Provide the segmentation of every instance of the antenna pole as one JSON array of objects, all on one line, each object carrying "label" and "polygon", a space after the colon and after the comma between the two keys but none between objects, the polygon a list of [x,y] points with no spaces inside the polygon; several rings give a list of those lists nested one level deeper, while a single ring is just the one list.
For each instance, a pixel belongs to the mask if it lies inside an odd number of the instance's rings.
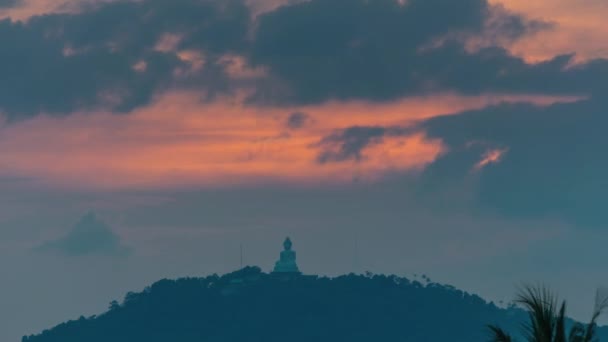
[{"label": "antenna pole", "polygon": [[359,265],[358,246],[358,233],[356,230],[355,234],[354,249],[354,260],[355,272],[356,274],[359,270]]},{"label": "antenna pole", "polygon": [[240,247],[240,267],[242,270],[243,266],[243,246],[241,242]]}]

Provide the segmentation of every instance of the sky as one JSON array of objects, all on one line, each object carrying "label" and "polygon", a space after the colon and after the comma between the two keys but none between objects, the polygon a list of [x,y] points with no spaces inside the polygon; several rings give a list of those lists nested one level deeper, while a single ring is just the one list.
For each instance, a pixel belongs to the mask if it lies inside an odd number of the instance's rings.
[{"label": "sky", "polygon": [[110,302],[160,279],[228,272],[240,268],[240,245],[246,263],[270,271],[286,235],[292,238],[302,272],[330,275],[367,271],[410,276],[425,274],[435,281],[451,284],[494,301],[510,301],[519,283],[546,282],[568,301],[570,314],[585,321],[591,313],[595,288],[608,284],[605,261],[608,257],[608,216],[604,202],[608,188],[606,150],[608,67],[608,2],[601,0],[307,0],[0,0],[0,273],[0,341],[15,341],[67,320],[103,312]]}]

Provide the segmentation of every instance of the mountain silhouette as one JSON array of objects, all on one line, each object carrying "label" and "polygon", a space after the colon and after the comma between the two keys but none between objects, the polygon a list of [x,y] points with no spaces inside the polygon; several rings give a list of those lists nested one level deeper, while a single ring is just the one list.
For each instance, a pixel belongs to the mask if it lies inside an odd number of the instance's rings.
[{"label": "mountain silhouette", "polygon": [[[384,341],[488,341],[487,324],[497,324],[511,331],[517,330],[527,318],[527,313],[515,307],[501,308],[481,298],[450,286],[427,282],[423,283],[394,276],[374,275],[347,275],[334,278],[307,276],[266,274],[256,267],[248,267],[223,276],[213,275],[202,278],[186,278],[175,280],[161,280],[139,293],[128,293],[122,303],[112,302],[108,311],[100,315],[63,323],[38,335],[23,337],[22,342],[141,342],[260,341],[322,342],[345,341],[353,342]],[[600,328],[598,336],[602,340],[608,340],[608,328]]]}]

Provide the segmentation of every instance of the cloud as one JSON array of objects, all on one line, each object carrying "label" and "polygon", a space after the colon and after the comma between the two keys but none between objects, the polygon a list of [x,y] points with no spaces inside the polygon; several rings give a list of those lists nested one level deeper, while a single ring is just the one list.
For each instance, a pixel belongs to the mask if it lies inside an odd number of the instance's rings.
[{"label": "cloud", "polygon": [[384,136],[390,131],[383,127],[369,127],[356,126],[335,132],[332,134],[323,138],[318,144],[321,148],[321,151],[317,158],[318,162],[322,164],[330,162],[340,162],[349,160],[353,160],[358,162],[363,159],[363,150],[372,145],[382,143]]},{"label": "cloud", "polygon": [[[605,74],[608,69],[608,61],[598,61],[573,68],[568,68],[573,59],[571,55],[558,56],[544,63],[532,64],[512,55],[499,44],[504,40],[511,42],[551,27],[548,23],[525,19],[498,5],[491,5],[482,0],[452,1],[439,0],[423,1],[419,0],[409,1],[404,5],[392,0],[372,1],[313,0],[279,8],[260,17],[250,58],[253,65],[266,67],[272,75],[282,82],[284,87],[260,88],[253,100],[274,103],[315,103],[331,100],[365,99],[375,101],[384,101],[410,96],[449,91],[467,94],[479,94],[484,92],[530,94],[587,94],[602,88],[606,82],[593,74]],[[475,49],[471,49],[469,40],[479,37],[485,42]]]},{"label": "cloud", "polygon": [[78,257],[90,255],[101,255],[124,256],[128,255],[131,251],[129,247],[124,246],[120,240],[120,237],[115,234],[108,225],[98,218],[93,213],[89,213],[80,219],[65,236],[56,240],[47,242],[38,247],[37,250],[44,252],[51,252],[73,257]]},{"label": "cloud", "polygon": [[[603,196],[608,190],[608,161],[601,157],[608,142],[604,127],[608,124],[608,118],[605,114],[606,100],[592,99],[573,103],[539,107],[531,105],[501,105],[428,120],[422,126],[430,137],[440,139],[446,146],[446,152],[426,169],[423,184],[434,184],[433,193],[439,193],[444,188],[475,177],[475,199],[478,208],[497,211],[508,217],[560,217],[572,223],[588,226],[605,226],[608,221],[608,216],[603,205]],[[494,155],[500,157],[500,162],[480,169],[472,175],[469,170],[480,161]],[[500,154],[486,154],[491,150],[509,152]]]},{"label": "cloud", "polygon": [[0,0],[0,9],[10,8],[18,5],[22,3],[22,0]]},{"label": "cloud", "polygon": [[[361,173],[376,176],[428,167],[424,177],[435,180],[434,173],[445,175],[439,182],[467,177],[488,151],[508,150],[497,163],[479,170],[480,182],[508,167],[524,153],[520,143],[547,135],[533,117],[562,117],[563,108],[584,112],[583,103],[543,108],[532,106],[497,106],[472,112],[425,122],[415,137],[393,130],[414,125],[414,121],[508,101],[541,102],[545,105],[568,98],[591,97],[591,104],[605,94],[608,62],[600,59],[577,65],[573,55],[558,56],[533,65],[498,45],[503,40],[513,41],[546,29],[546,23],[530,20],[483,0],[414,0],[403,4],[392,0],[366,1],[314,0],[282,6],[253,18],[244,1],[151,0],[140,2],[110,2],[88,7],[77,13],[34,17],[26,22],[0,21],[0,36],[8,43],[0,48],[0,106],[11,120],[47,113],[32,121],[5,126],[0,149],[3,172],[74,186],[157,186],[171,184],[225,185],[234,182],[290,181],[295,182],[351,180]],[[540,155],[524,163],[557,169],[557,162],[548,160],[554,146],[567,147],[557,141],[552,144],[534,143]],[[503,124],[497,130],[516,125],[524,134],[502,139],[500,134],[492,135],[494,120]],[[251,88],[256,92],[249,102],[241,102],[240,90]],[[487,201],[501,208],[517,208],[493,196]],[[473,50],[467,44],[477,36],[489,40]],[[505,108],[530,115],[495,115]],[[165,100],[181,90],[190,96]],[[69,117],[57,121],[51,116],[69,113]],[[485,145],[467,146],[471,141],[482,141]],[[110,115],[129,111],[129,116]],[[552,195],[547,206],[559,198]],[[293,113],[286,123],[284,113]]]},{"label": "cloud", "polygon": [[508,152],[508,147],[503,149],[491,149],[486,151],[483,155],[481,160],[474,166],[474,170],[479,170],[492,164],[498,163],[503,159],[504,155]]},{"label": "cloud", "polygon": [[[337,183],[351,182],[354,177],[377,179],[388,173],[418,170],[435,159],[444,146],[439,139],[426,139],[422,129],[419,135],[403,135],[401,130],[427,118],[509,102],[531,102],[543,107],[558,102],[577,101],[577,97],[518,96],[489,94],[481,96],[465,97],[449,94],[406,99],[387,103],[341,102],[290,108],[253,107],[225,98],[202,102],[196,91],[163,94],[156,98],[152,104],[135,110],[128,115],[116,115],[106,111],[77,113],[64,117],[44,115],[2,127],[0,137],[0,176],[29,178],[32,185],[55,186],[72,189],[105,189],[187,187],[220,187],[266,183],[308,184],[312,182]],[[377,144],[365,144],[360,160],[351,159],[338,162],[318,163],[318,156],[322,151],[340,149],[342,131],[356,127],[381,127],[387,131]],[[286,130],[286,113],[299,112],[306,113],[309,118],[306,125],[296,130]],[[325,144],[319,144],[323,139],[333,135]]]},{"label": "cloud", "polygon": [[[151,0],[142,2],[124,1],[99,3],[84,11],[76,13],[56,14],[34,17],[26,22],[0,21],[0,38],[7,43],[0,46],[0,72],[3,76],[0,82],[0,109],[11,119],[28,117],[42,113],[65,114],[88,108],[106,108],[115,112],[124,112],[150,102],[153,95],[169,87],[196,87],[202,95],[213,96],[218,92],[229,91],[229,77],[219,61],[225,53],[240,53],[247,45],[245,38],[250,18],[248,8],[240,1],[200,1],[184,0],[170,1]],[[192,61],[183,58],[185,52],[195,52],[206,57],[205,67],[185,76],[179,70],[191,69]],[[176,45],[176,52],[154,49],[165,34],[182,34],[183,38]],[[133,67],[145,63],[145,69]]]},{"label": "cloud", "polygon": [[291,114],[290,114],[287,120],[286,125],[288,128],[295,130],[302,128],[309,122],[310,118],[306,113],[300,112],[295,112]]},{"label": "cloud", "polygon": [[503,46],[548,29],[548,23],[529,19],[485,0],[414,0],[404,3],[393,0],[364,1],[320,0],[290,2],[255,16],[245,0],[172,0],[86,2],[73,11],[31,17],[26,21],[0,20],[0,39],[5,42],[0,48],[0,110],[11,122],[41,114],[58,115],[102,109],[116,113],[130,112],[150,104],[157,95],[172,91],[196,90],[205,101],[224,96],[248,99],[248,105],[288,105],[320,104],[329,101],[394,101],[404,98],[450,92],[467,95],[498,94],[593,95],[605,89],[608,61],[594,60],[572,67],[574,55],[561,55],[539,64],[529,64],[523,59],[511,55]]},{"label": "cloud", "polygon": [[569,54],[575,51],[579,62],[587,61],[596,58],[608,58],[608,43],[605,38],[608,33],[608,28],[605,23],[605,18],[608,14],[608,8],[604,0],[583,0],[574,2],[569,0],[541,0],[532,2],[524,0],[491,0],[492,3],[499,3],[512,10],[532,18],[545,18],[554,24],[550,30],[544,30],[533,35],[529,35],[509,46],[509,51],[530,61],[537,61],[547,60],[557,55]]}]

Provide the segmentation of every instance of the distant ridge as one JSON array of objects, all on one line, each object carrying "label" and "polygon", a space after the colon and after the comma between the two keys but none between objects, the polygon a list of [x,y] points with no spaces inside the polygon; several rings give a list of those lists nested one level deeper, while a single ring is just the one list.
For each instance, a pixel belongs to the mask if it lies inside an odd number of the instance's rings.
[{"label": "distant ridge", "polygon": [[[61,324],[38,335],[22,338],[24,342],[141,342],[259,341],[322,342],[346,341],[350,342],[389,341],[487,341],[486,324],[497,323],[510,331],[516,331],[527,314],[517,308],[502,309],[476,296],[448,286],[433,283],[425,284],[394,276],[374,275],[347,275],[334,278],[310,276],[279,277],[264,273],[258,267],[247,267],[241,270],[222,276],[213,275],[203,278],[186,278],[175,280],[160,280],[140,293],[128,293],[122,303],[112,302],[106,313]],[[599,339],[608,341],[608,328],[599,328]]]}]

